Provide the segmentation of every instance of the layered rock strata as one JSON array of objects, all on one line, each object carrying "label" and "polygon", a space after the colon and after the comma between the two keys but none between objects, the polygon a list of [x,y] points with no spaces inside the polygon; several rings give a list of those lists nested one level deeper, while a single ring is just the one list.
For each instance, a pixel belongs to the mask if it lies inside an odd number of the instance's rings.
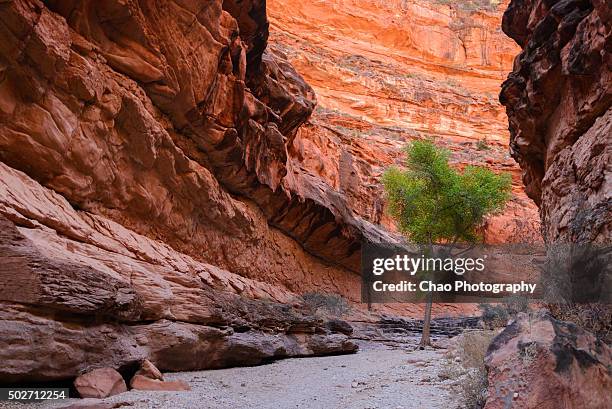
[{"label": "layered rock strata", "polygon": [[[552,311],[575,320],[583,313],[591,320],[577,320],[581,325],[590,326],[598,332],[599,338],[571,323],[555,320],[546,310],[530,315],[522,314],[493,340],[487,355],[489,388],[486,408],[552,408],[567,407],[602,408],[609,405],[612,380],[610,348],[605,344],[610,288],[610,246],[612,219],[611,148],[612,130],[612,8],[608,0],[512,0],[503,18],[503,29],[523,50],[515,59],[513,70],[503,85],[500,98],[508,113],[511,135],[510,146],[513,157],[519,162],[528,195],[539,204],[544,239],[547,243],[550,267],[546,273],[558,278],[548,284],[560,283],[559,289],[561,293],[574,286],[579,289],[584,278],[595,291],[576,294],[584,301],[605,300],[604,304],[571,307],[566,304],[556,305]],[[601,254],[582,250],[585,244],[605,251]],[[601,264],[593,261],[600,258],[604,260]]]},{"label": "layered rock strata", "polygon": [[352,209],[362,217],[374,223],[380,223],[392,230],[395,223],[386,215],[380,176],[389,165],[402,165],[404,146],[412,139],[435,138],[437,144],[450,149],[454,166],[478,165],[509,173],[513,175],[513,197],[504,212],[489,219],[483,233],[488,243],[541,242],[537,207],[524,193],[519,168],[508,152],[507,118],[498,100],[500,84],[512,68],[512,59],[520,49],[499,30],[502,13],[508,3],[487,0],[468,2],[444,2],[435,0],[391,1],[367,0],[335,0],[316,2],[285,0],[268,0],[268,8],[272,26],[270,47],[290,61],[316,91],[318,102],[317,109],[306,125],[300,128],[288,150],[296,173],[306,173],[323,180],[345,195]]},{"label": "layered rock strata", "polygon": [[265,52],[268,30],[264,3],[224,1],[190,2],[57,1],[20,0],[0,3],[0,206],[1,222],[0,283],[2,343],[0,380],[7,381],[64,379],[94,367],[109,366],[119,369],[149,357],[162,370],[198,369],[259,362],[280,357],[355,351],[345,335],[328,329],[323,321],[273,302],[294,300],[297,290],[341,288],[359,290],[355,273],[361,238],[379,240],[384,231],[352,215],[343,198],[321,182],[288,174],[286,146],[315,106],[314,93],[289,64]]},{"label": "layered rock strata", "polygon": [[[165,245],[133,232],[106,218],[73,209],[63,197],[33,182],[24,174],[0,164],[2,175],[0,210],[11,218],[0,216],[0,268],[2,303],[0,315],[2,365],[0,375],[1,381],[48,380],[69,378],[89,369],[108,366],[123,370],[148,357],[162,370],[185,370],[253,364],[289,356],[351,352],[357,348],[346,336],[289,304],[259,301],[255,298],[293,300],[293,295],[271,285],[248,279],[196,260]],[[11,183],[11,190],[4,184],[5,180]],[[7,203],[4,198],[15,200]]]}]

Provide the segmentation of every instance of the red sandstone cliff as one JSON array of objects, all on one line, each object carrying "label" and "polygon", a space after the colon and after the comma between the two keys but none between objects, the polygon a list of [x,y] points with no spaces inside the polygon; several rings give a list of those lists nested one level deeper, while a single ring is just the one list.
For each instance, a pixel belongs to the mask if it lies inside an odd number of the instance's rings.
[{"label": "red sandstone cliff", "polygon": [[[512,0],[503,18],[503,30],[523,49],[515,60],[513,70],[503,85],[500,98],[507,110],[510,126],[512,155],[519,162],[527,192],[539,205],[544,239],[549,246],[549,257],[554,261],[558,256],[554,243],[599,243],[609,247],[612,232],[612,2],[605,0]],[[602,304],[573,307],[564,303],[552,311],[575,319],[577,310],[596,324],[577,319],[579,326],[553,319],[548,312],[520,316],[492,341],[486,359],[488,370],[488,398],[485,409],[507,408],[510,403],[516,407],[551,409],[560,407],[597,409],[609,406],[612,381],[611,351],[604,341],[610,337],[598,328],[609,328],[610,252],[599,254],[572,252],[568,246],[560,258],[572,255],[567,288],[586,279],[580,266],[588,266],[596,256],[604,261],[586,267],[588,283],[597,285],[589,294],[601,297]],[[562,276],[565,264],[555,264],[550,274]],[[578,327],[585,325],[598,332],[598,338]],[[525,359],[529,347],[531,358]]]},{"label": "red sandstone cliff", "polygon": [[512,68],[512,61],[519,48],[500,31],[500,19],[507,2],[439,2],[435,0],[396,1],[362,0],[337,0],[314,2],[283,0],[268,0],[268,8],[272,26],[270,48],[286,56],[316,92],[318,101],[317,109],[306,125],[300,128],[289,150],[297,173],[307,173],[323,179],[346,196],[351,208],[365,219],[393,228],[393,223],[385,214],[379,177],[387,166],[402,161],[401,148],[411,139],[431,137],[453,152],[452,160],[459,167],[469,164],[485,166],[514,174],[513,199],[503,213],[490,219],[484,236],[489,243],[540,241],[537,207],[525,194],[520,178],[520,169],[508,153],[507,117],[498,99],[500,84]]},{"label": "red sandstone cliff", "polygon": [[[14,0],[0,3],[0,328],[1,381],[62,379],[99,365],[123,368],[147,356],[163,370],[181,370],[256,363],[269,358],[354,351],[355,346],[338,330],[290,305],[297,294],[307,291],[331,291],[357,302],[361,285],[357,273],[361,240],[395,240],[390,221],[385,217],[378,178],[383,168],[399,159],[399,149],[410,138],[435,135],[454,152],[457,165],[486,163],[500,170],[517,171],[505,152],[505,118],[495,98],[496,85],[509,69],[513,46],[498,33],[499,11],[459,10],[433,2],[389,3],[366,0],[346,2],[269,2],[274,34],[270,46],[265,2],[222,0],[191,2]],[[492,241],[538,238],[534,209],[517,184],[513,203],[505,214],[491,220],[486,235]],[[428,32],[440,34],[428,47],[424,41]],[[308,122],[316,104],[315,90],[320,108]]]},{"label": "red sandstone cliff", "polygon": [[516,59],[513,71],[503,86],[501,100],[506,107],[510,123],[512,156],[520,163],[527,192],[540,206],[544,238],[549,242],[592,242],[609,243],[612,233],[612,30],[612,10],[610,2],[605,0],[563,1],[552,2],[524,0],[512,2],[504,16],[502,29],[524,49]]},{"label": "red sandstone cliff", "polygon": [[0,220],[2,224],[0,243],[1,380],[7,381],[67,378],[95,365],[122,367],[149,355],[161,369],[177,370],[255,363],[265,358],[350,351],[356,347],[342,334],[325,329],[323,322],[287,307],[255,301],[250,298],[289,302],[299,290],[343,287],[354,300],[360,287],[355,272],[361,238],[379,240],[384,231],[353,216],[342,196],[308,177],[287,177],[287,147],[315,105],[315,94],[286,61],[265,52],[268,34],[265,3],[224,1],[189,2],[55,1],[18,0],[0,3]]}]

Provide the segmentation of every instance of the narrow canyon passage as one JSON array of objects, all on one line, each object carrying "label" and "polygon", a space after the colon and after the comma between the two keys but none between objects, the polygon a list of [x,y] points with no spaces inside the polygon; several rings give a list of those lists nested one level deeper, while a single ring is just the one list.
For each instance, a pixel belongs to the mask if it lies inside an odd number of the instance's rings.
[{"label": "narrow canyon passage", "polygon": [[[412,346],[406,343],[400,347],[391,347],[378,343],[364,342],[358,354],[282,360],[266,365],[205,371],[185,372],[164,375],[167,380],[186,380],[193,389],[188,392],[154,392],[132,391],[96,402],[104,407],[139,409],[168,408],[250,408],[267,409],[290,408],[328,409],[403,408],[454,408],[456,403],[450,388],[451,380],[443,380],[438,376],[444,361],[445,349],[412,351]],[[51,406],[55,408],[67,406],[65,401],[61,406]]]},{"label": "narrow canyon passage", "polygon": [[[434,409],[608,409],[612,397],[612,261],[589,250],[609,256],[612,227],[612,69],[612,8],[609,0],[169,0],[0,0],[0,409],[286,409]],[[421,282],[412,291],[402,275]],[[437,293],[429,289],[431,283],[448,285]],[[485,244],[481,254],[470,254],[475,244]]]}]

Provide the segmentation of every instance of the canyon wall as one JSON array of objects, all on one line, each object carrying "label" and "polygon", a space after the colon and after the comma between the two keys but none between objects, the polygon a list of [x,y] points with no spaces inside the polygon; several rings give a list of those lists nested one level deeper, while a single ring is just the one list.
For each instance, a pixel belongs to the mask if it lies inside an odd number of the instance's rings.
[{"label": "canyon wall", "polygon": [[57,1],[18,0],[0,3],[0,221],[1,358],[0,381],[63,379],[97,365],[122,368],[148,356],[166,371],[255,363],[277,357],[355,351],[345,335],[291,306],[298,292],[320,290],[339,292],[356,301],[359,294],[358,260],[361,239],[380,240],[387,232],[353,215],[342,196],[315,179],[289,173],[286,147],[316,105],[313,91],[286,61],[266,52],[268,30],[265,3],[224,1],[189,2]]},{"label": "canyon wall", "polygon": [[503,18],[503,30],[521,46],[522,51],[515,61],[513,71],[503,85],[501,100],[506,107],[510,123],[512,156],[521,164],[523,181],[530,197],[540,205],[544,239],[548,242],[596,242],[609,244],[612,232],[612,6],[607,0],[561,1],[540,1],[522,0],[511,3]]},{"label": "canyon wall", "polygon": [[299,130],[289,149],[290,157],[299,159],[294,168],[323,179],[346,196],[351,208],[363,218],[393,230],[395,226],[385,212],[380,175],[389,165],[402,163],[402,148],[411,140],[418,138],[435,138],[436,143],[451,150],[453,165],[460,167],[471,164],[511,173],[513,177],[513,197],[503,213],[489,219],[483,235],[488,243],[541,241],[537,207],[525,194],[518,165],[510,156],[507,147],[509,138],[507,118],[498,99],[500,85],[512,68],[512,60],[520,50],[500,29],[500,20],[508,2],[445,2],[433,0],[336,0],[317,2],[305,2],[293,0],[268,0],[268,7],[271,24],[270,48],[286,57],[316,91],[318,104],[313,116]]},{"label": "canyon wall", "polygon": [[[605,0],[512,0],[503,17],[503,29],[522,49],[507,80],[503,84],[500,99],[506,108],[509,120],[511,153],[520,165],[527,194],[539,205],[543,237],[547,244],[549,267],[542,272],[551,301],[563,301],[548,307],[555,317],[572,323],[560,321],[544,310],[529,315],[521,314],[493,340],[487,352],[488,390],[486,409],[506,408],[510,402],[517,407],[555,408],[562,407],[599,408],[609,406],[612,374],[610,367],[609,330],[612,280],[610,244],[612,233],[612,2]],[[596,242],[597,246],[576,246]],[[584,356],[577,356],[576,351],[584,352]],[[594,248],[599,251],[583,251]]]},{"label": "canyon wall", "polygon": [[[489,242],[539,240],[535,205],[522,193],[515,164],[506,152],[506,118],[496,98],[498,84],[508,71],[515,46],[498,31],[502,8],[467,9],[427,1],[399,2],[360,0],[319,2],[277,1],[258,1],[174,1],[14,0],[0,2],[0,325],[0,381],[67,379],[98,365],[127,370],[146,356],[162,370],[184,370],[256,363],[275,358],[355,351],[343,327],[313,316],[300,304],[298,295],[310,291],[337,293],[357,304],[360,295],[359,258],[362,241],[399,241],[385,212],[379,178],[384,168],[401,160],[401,147],[411,139],[435,136],[438,143],[452,150],[455,165],[480,164],[515,174],[514,196],[505,212],[489,220],[484,235]],[[446,307],[437,313],[465,312],[465,307]],[[420,314],[422,306],[411,306],[403,312]]]}]

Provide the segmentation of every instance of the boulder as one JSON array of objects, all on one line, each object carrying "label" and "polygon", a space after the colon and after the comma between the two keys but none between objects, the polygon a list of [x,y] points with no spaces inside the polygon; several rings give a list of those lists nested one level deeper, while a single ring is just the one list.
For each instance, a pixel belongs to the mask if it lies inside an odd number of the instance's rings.
[{"label": "boulder", "polygon": [[188,391],[192,389],[187,382],[181,380],[173,381],[164,381],[157,379],[152,379],[142,375],[135,375],[132,379],[130,383],[131,388],[137,390],[160,391]]},{"label": "boulder", "polygon": [[135,376],[140,375],[151,379],[163,381],[163,376],[160,370],[152,363],[148,359],[144,359],[141,365],[140,369],[135,373]]},{"label": "boulder", "polygon": [[494,339],[489,347],[485,361],[488,372],[488,398],[485,409],[560,409],[567,408],[600,409],[608,407],[612,399],[612,350],[604,343],[591,334],[571,323],[555,320],[545,309],[531,314],[522,314]]},{"label": "boulder", "polygon": [[82,398],[104,398],[122,393],[127,391],[126,383],[121,375],[115,370],[111,368],[99,368],[86,373],[76,378],[74,385],[76,389]]},{"label": "boulder", "polygon": [[327,329],[332,332],[343,333],[341,334],[350,335],[353,333],[353,327],[347,322],[343,320],[337,319],[330,319],[326,324]]}]

